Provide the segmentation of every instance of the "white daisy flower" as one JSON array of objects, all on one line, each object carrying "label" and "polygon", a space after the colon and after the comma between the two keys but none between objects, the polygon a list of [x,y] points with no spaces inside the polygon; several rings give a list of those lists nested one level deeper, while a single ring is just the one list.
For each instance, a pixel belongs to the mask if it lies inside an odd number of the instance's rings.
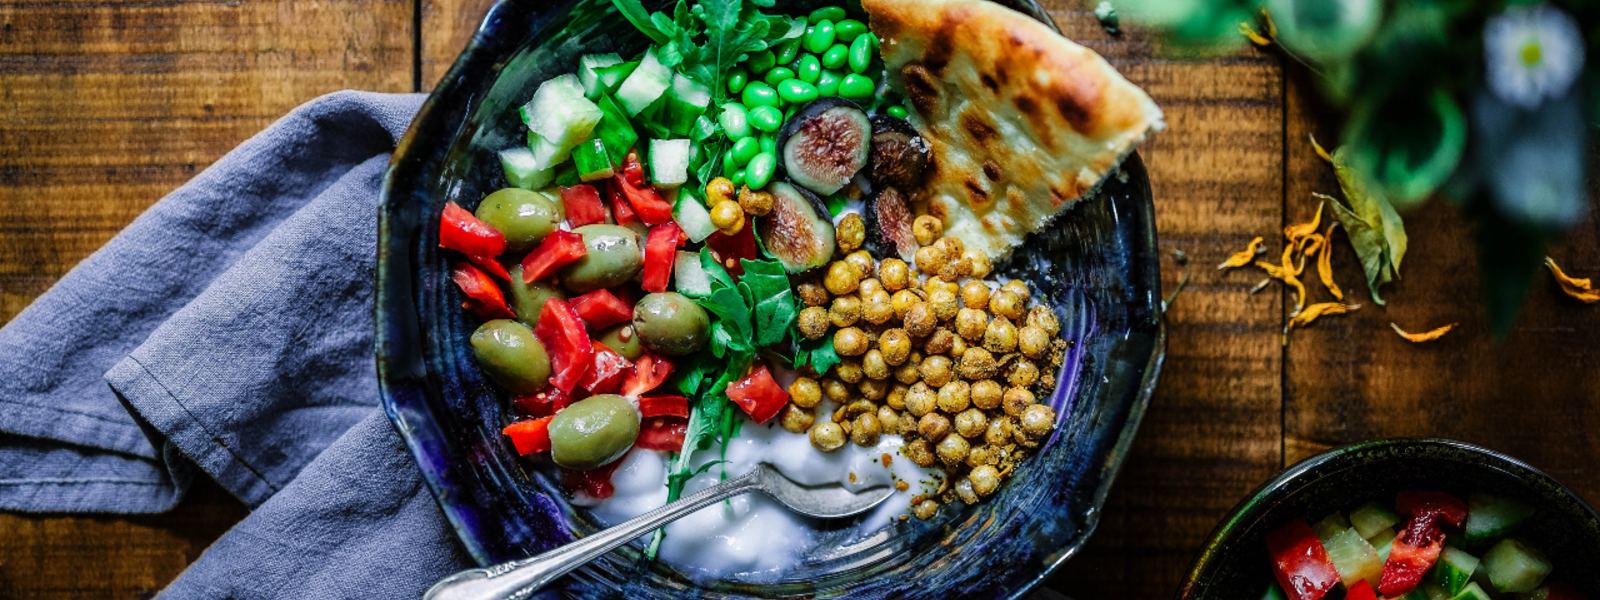
[{"label": "white daisy flower", "polygon": [[1572,17],[1558,8],[1542,5],[1511,7],[1489,20],[1484,31],[1485,55],[1489,88],[1500,98],[1515,105],[1531,108],[1546,100],[1566,93],[1583,68],[1585,56],[1579,27]]}]

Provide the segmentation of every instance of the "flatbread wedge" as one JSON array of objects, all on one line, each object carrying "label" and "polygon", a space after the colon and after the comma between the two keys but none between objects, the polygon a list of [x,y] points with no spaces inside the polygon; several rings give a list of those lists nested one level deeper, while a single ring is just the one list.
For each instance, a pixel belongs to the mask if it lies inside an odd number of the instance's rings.
[{"label": "flatbread wedge", "polygon": [[863,0],[892,82],[907,94],[911,122],[930,144],[934,164],[923,188],[909,192],[915,213],[936,215],[945,222],[947,234],[961,239],[966,248],[985,251],[994,259],[1003,258],[1029,234],[1046,226],[1052,218],[1095,189],[1140,142],[1165,126],[1162,113],[1146,93],[1122,77],[1100,55],[1068,40],[1031,17],[987,0]]}]

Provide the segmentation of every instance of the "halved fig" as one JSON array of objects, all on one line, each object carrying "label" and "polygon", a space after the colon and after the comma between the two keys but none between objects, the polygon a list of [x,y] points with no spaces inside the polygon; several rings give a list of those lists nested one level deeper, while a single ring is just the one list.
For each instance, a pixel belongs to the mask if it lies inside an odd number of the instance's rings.
[{"label": "halved fig", "polygon": [[931,161],[931,154],[929,145],[910,123],[902,119],[880,114],[873,117],[871,122],[873,129],[870,157],[870,176],[875,185],[911,189],[921,182]]},{"label": "halved fig", "polygon": [[800,273],[822,267],[831,260],[835,243],[835,232],[829,213],[821,201],[807,191],[783,182],[775,182],[768,187],[774,198],[772,212],[758,219],[757,227],[766,248],[790,273]]},{"label": "halved fig", "polygon": [[865,217],[868,243],[874,254],[880,256],[897,256],[909,261],[914,255],[918,247],[912,228],[914,216],[911,212],[907,198],[897,187],[880,187],[877,192],[866,204]]},{"label": "halved fig", "polygon": [[823,98],[807,104],[788,121],[781,132],[779,147],[786,176],[793,183],[824,196],[833,194],[846,185],[868,163],[872,132],[872,125],[866,113],[856,104],[838,98]]}]

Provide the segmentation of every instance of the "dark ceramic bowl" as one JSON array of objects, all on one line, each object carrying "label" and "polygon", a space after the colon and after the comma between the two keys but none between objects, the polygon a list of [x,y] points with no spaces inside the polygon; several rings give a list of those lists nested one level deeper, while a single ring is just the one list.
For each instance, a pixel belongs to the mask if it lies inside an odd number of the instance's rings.
[{"label": "dark ceramic bowl", "polygon": [[1591,597],[1600,597],[1600,570],[1594,569],[1594,559],[1600,556],[1600,515],[1579,496],[1544,473],[1512,457],[1468,443],[1443,439],[1395,439],[1365,442],[1334,449],[1301,462],[1258,488],[1220,523],[1197,557],[1178,595],[1184,600],[1258,598],[1273,580],[1263,539],[1265,534],[1290,519],[1303,518],[1313,522],[1335,511],[1348,511],[1369,500],[1392,506],[1395,493],[1408,489],[1436,490],[1460,494],[1486,492],[1519,499],[1536,508],[1537,513],[1520,527],[1515,535],[1529,541],[1554,561],[1553,578],[1577,587]]},{"label": "dark ceramic bowl", "polygon": [[[990,597],[1019,594],[1044,578],[1079,548],[1095,527],[1102,504],[1154,387],[1164,347],[1157,251],[1149,185],[1142,164],[1135,155],[1095,200],[1081,203],[999,272],[1029,280],[1063,317],[1064,330],[1074,344],[1052,403],[1062,417],[1057,432],[996,497],[970,510],[947,510],[935,521],[898,523],[859,544],[827,539],[797,568],[759,585],[748,579],[712,580],[639,560],[639,549],[625,546],[563,581],[569,595],[770,596]],[[465,342],[473,328],[447,275],[446,259],[437,248],[438,214],[447,200],[472,209],[486,193],[505,185],[494,152],[523,141],[524,131],[513,110],[546,78],[573,70],[581,53],[642,50],[645,42],[605,0],[503,1],[493,7],[473,39],[424,106],[394,156],[382,196],[377,305],[377,356],[385,408],[408,444],[446,515],[474,560],[488,565],[548,550],[597,529],[594,521],[564,499],[554,478],[518,458],[498,431],[507,420],[503,402],[482,381]],[[1036,4],[1014,5],[1047,22]],[[810,10],[806,3],[790,3],[795,11]]]}]

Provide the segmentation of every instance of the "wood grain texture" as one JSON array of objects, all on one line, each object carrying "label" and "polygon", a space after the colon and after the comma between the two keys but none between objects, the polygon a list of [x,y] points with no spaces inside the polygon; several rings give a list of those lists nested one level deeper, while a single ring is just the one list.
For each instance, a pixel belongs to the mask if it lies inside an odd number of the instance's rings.
[{"label": "wood grain texture", "polygon": [[421,35],[419,51],[422,87],[423,91],[431,90],[446,72],[470,39],[490,6],[494,5],[494,0],[421,0]]}]

